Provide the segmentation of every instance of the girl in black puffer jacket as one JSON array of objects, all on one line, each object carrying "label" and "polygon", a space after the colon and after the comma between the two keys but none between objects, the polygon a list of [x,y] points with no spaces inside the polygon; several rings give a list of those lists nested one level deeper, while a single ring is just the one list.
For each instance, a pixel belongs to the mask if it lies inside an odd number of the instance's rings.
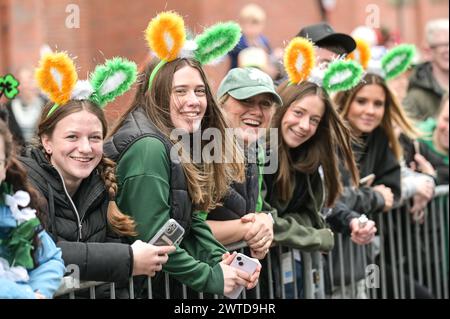
[{"label": "girl in black puffer jacket", "polygon": [[[107,123],[102,109],[97,102],[93,102],[87,96],[61,100],[63,95],[68,97],[78,94],[70,92],[52,92],[48,83],[56,83],[48,69],[54,68],[58,69],[64,63],[68,73],[75,73],[75,67],[71,71],[69,58],[60,53],[45,55],[36,74],[40,86],[46,90],[52,101],[44,107],[38,127],[38,139],[37,146],[28,150],[21,160],[28,171],[31,182],[45,198],[48,214],[48,229],[61,250],[66,265],[77,265],[81,280],[88,280],[114,282],[127,282],[130,276],[139,275],[153,276],[167,260],[167,254],[175,249],[171,246],[158,247],[136,240],[132,245],[121,243],[121,237],[132,237],[136,235],[134,223],[131,218],[121,213],[114,202],[117,189],[113,162],[103,156],[103,140],[107,132]],[[62,74],[63,88],[69,86],[70,82],[68,74]],[[110,69],[103,80],[107,83],[108,77],[115,74]],[[125,63],[121,60],[115,61],[116,67]],[[122,94],[125,89],[122,82]]]}]

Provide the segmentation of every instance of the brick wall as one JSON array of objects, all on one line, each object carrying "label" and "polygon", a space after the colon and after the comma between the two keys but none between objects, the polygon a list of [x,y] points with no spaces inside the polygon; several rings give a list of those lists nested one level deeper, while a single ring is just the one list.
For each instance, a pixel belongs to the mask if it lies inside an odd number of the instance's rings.
[{"label": "brick wall", "polygon": [[[52,0],[0,0],[0,74],[15,70],[21,65],[36,65],[39,57],[39,48],[46,42],[52,49],[67,50],[76,60],[80,78],[85,78],[95,65],[115,55],[125,56],[139,63],[146,59],[149,53],[142,35],[149,20],[159,12],[169,9],[175,10],[182,14],[188,27],[196,32],[201,32],[204,27],[221,20],[236,19],[241,7],[250,1],[243,0]],[[299,31],[302,26],[320,21],[321,18],[316,0],[254,0],[267,11],[267,25],[265,33],[274,47],[281,46]],[[367,16],[366,9],[369,4],[375,3],[380,9],[381,24],[395,30],[399,29],[396,12],[391,5],[391,0],[337,0],[335,9],[327,15],[337,31],[349,32],[358,25],[364,24]],[[403,27],[403,40],[421,45],[423,40],[423,29],[427,20],[440,17],[448,17],[449,2],[445,0],[417,0],[403,10],[403,16],[405,23]],[[121,113],[130,101],[133,91],[125,95],[107,108],[108,119],[112,121]],[[65,24],[68,14],[66,10],[68,4],[76,4],[80,9],[80,28],[68,29]],[[225,64],[206,68],[212,86],[215,90],[226,71]]]}]

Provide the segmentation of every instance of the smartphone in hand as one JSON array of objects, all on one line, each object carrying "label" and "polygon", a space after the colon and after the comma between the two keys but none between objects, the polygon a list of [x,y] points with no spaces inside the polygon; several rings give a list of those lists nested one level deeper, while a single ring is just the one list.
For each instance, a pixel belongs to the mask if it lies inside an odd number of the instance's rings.
[{"label": "smartphone in hand", "polygon": [[184,228],[174,219],[169,219],[163,226],[148,243],[158,246],[169,246],[173,245],[178,244],[182,241],[183,236],[185,232]]},{"label": "smartphone in hand", "polygon": [[[251,276],[256,270],[260,263],[257,259],[249,257],[241,253],[237,253],[237,254],[231,263],[230,266],[241,270],[247,273]],[[244,290],[244,286],[240,286],[236,288],[233,291],[228,294],[224,295],[227,297],[231,299],[235,299],[239,297],[240,293]]]}]

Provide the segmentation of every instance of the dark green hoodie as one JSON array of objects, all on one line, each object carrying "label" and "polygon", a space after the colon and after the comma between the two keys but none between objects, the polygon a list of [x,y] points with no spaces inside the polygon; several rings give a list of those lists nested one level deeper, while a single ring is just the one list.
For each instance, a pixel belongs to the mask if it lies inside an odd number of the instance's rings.
[{"label": "dark green hoodie", "polygon": [[320,213],[323,203],[323,184],[319,172],[317,171],[312,174],[304,174],[297,171],[292,178],[292,183],[295,185],[293,195],[290,201],[284,203],[280,200],[274,187],[276,175],[272,175],[268,174],[264,175],[265,188],[268,192],[264,194],[265,199],[275,210],[272,211],[274,218],[274,242],[281,245],[299,249],[306,252],[320,251],[324,252],[332,249],[334,245],[334,236],[330,229],[328,229],[323,218]]}]

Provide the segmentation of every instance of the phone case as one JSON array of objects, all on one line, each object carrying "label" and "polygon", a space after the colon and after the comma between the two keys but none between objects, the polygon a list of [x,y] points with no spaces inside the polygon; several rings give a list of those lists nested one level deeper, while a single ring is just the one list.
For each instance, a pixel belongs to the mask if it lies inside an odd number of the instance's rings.
[{"label": "phone case", "polygon": [[[230,265],[230,266],[241,270],[246,272],[251,275],[255,272],[257,268],[260,264],[258,260],[253,258],[251,258],[243,254],[239,253],[238,253],[233,260]],[[235,299],[239,297],[240,293],[242,292],[244,288],[243,286],[239,286],[231,292],[230,293],[225,295],[227,297],[231,299]]]},{"label": "phone case", "polygon": [[169,246],[181,243],[181,241],[185,231],[183,227],[174,219],[169,219],[159,231],[155,235],[148,243],[158,246]]}]

